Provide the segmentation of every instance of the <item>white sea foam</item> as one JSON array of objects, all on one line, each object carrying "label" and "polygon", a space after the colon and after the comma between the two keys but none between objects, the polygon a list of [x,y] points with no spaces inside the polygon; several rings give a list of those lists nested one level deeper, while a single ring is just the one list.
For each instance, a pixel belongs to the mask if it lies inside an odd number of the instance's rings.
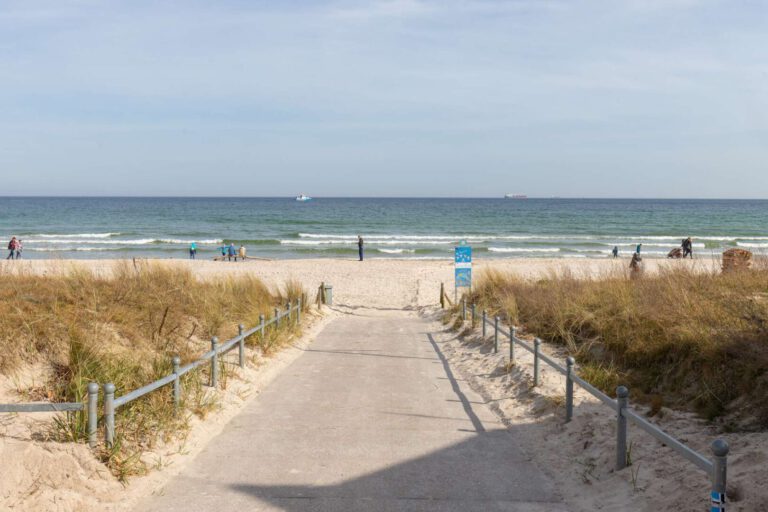
[{"label": "white sea foam", "polygon": [[533,253],[540,252],[547,253],[558,252],[561,250],[558,248],[521,248],[499,247],[489,247],[488,251],[492,252],[509,253]]},{"label": "white sea foam", "polygon": [[737,242],[738,247],[755,248],[757,249],[762,248],[768,248],[768,243],[745,242],[744,242]]},{"label": "white sea foam", "polygon": [[405,249],[401,248],[391,249],[379,248],[378,251],[382,253],[394,254],[411,253],[415,253],[415,249]]},{"label": "white sea foam", "polygon": [[136,245],[167,244],[191,244],[193,241],[199,245],[223,244],[223,240],[212,239],[206,240],[159,239],[147,238],[145,239],[109,239],[111,240],[98,239],[24,239],[23,244],[70,244],[77,243],[88,244],[111,245],[117,246]]},{"label": "white sea foam", "polygon": [[112,233],[93,233],[71,234],[43,234],[29,235],[34,237],[49,238],[107,238],[120,235],[122,233],[116,232]]}]

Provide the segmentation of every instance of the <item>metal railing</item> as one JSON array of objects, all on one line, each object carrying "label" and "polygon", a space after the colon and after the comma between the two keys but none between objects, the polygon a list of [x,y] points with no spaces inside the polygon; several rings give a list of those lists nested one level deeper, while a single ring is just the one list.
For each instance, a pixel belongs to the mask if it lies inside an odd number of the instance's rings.
[{"label": "metal railing", "polygon": [[[267,321],[264,315],[260,315],[258,325],[246,331],[242,324],[238,325],[239,334],[219,346],[218,337],[211,338],[211,349],[196,360],[182,367],[180,357],[175,355],[172,359],[172,373],[142,387],[115,398],[116,386],[112,383],[104,383],[104,436],[107,447],[114,445],[115,432],[115,413],[121,407],[166,385],[173,384],[173,398],[175,409],[179,408],[181,400],[181,377],[196,368],[210,361],[210,386],[216,387],[218,383],[219,357],[238,347],[238,366],[242,368],[245,364],[245,339],[259,332],[263,338],[268,327],[274,324],[276,329],[280,327],[281,319],[285,318],[288,322],[295,321],[296,326],[300,324],[302,304],[299,298],[294,305],[287,303],[284,310],[275,308],[273,317]],[[0,413],[39,412],[74,412],[87,411],[87,429],[89,445],[94,448],[98,443],[98,405],[99,385],[93,381],[87,385],[87,399],[85,403],[78,402],[70,403],[34,403],[0,404]]]},{"label": "metal railing", "polygon": [[[481,318],[483,339],[487,338],[487,326],[494,328],[494,352],[498,353],[500,333],[509,339],[509,355],[510,363],[515,363],[515,344],[533,354],[533,386],[538,386],[540,378],[540,361],[544,362],[566,378],[565,403],[566,422],[572,421],[573,413],[573,404],[574,382],[583,389],[616,412],[617,417],[616,460],[616,470],[624,469],[628,465],[627,448],[627,422],[630,422],[676,452],[697,467],[709,475],[712,486],[710,498],[712,512],[725,512],[728,445],[724,439],[716,439],[711,443],[712,458],[709,459],[673,437],[630,408],[628,404],[629,390],[624,386],[619,386],[616,391],[618,399],[613,399],[577,375],[574,370],[575,360],[571,356],[566,359],[566,368],[540,351],[541,339],[535,338],[533,346],[517,337],[517,328],[509,326],[507,332],[500,326],[500,317],[496,316],[492,321],[488,319],[487,312],[483,309]],[[467,320],[467,308],[466,299],[462,299],[460,310],[463,322]],[[474,329],[476,322],[477,309],[474,302],[471,306],[471,324]]]}]

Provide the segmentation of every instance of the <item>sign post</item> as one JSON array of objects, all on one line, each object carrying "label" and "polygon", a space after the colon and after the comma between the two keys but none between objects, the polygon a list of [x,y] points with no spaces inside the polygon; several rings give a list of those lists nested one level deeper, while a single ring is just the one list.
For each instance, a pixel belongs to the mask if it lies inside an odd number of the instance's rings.
[{"label": "sign post", "polygon": [[472,248],[463,244],[462,245],[455,247],[455,302],[458,303],[458,288],[462,287],[471,289],[472,283]]}]

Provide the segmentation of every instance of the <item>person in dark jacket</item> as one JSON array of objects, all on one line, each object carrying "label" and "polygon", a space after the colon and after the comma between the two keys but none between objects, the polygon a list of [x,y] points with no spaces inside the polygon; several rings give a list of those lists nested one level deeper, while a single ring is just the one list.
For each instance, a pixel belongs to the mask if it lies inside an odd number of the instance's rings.
[{"label": "person in dark jacket", "polygon": [[618,246],[614,246],[613,251],[612,249],[613,258],[618,258],[619,251]]},{"label": "person in dark jacket", "polygon": [[358,241],[357,241],[359,253],[359,261],[363,261],[364,257],[364,243],[363,239],[359,234],[358,236]]},{"label": "person in dark jacket", "polygon": [[683,254],[683,258],[690,256],[691,260],[692,258],[693,260],[692,241],[691,237],[686,238],[688,239],[683,240],[682,244]]},{"label": "person in dark jacket", "polygon": [[237,255],[235,247],[233,243],[230,243],[229,247],[228,248],[228,260],[231,261],[233,257],[237,262]]},{"label": "person in dark jacket", "polygon": [[15,236],[9,241],[8,247],[9,253],[7,259],[13,260],[15,257],[18,242]]}]

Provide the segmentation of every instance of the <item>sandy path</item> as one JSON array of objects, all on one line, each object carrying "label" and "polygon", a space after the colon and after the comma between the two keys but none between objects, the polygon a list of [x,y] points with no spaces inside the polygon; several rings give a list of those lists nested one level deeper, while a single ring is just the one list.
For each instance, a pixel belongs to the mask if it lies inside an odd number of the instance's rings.
[{"label": "sandy path", "polygon": [[159,495],[140,503],[136,511],[214,510],[225,511],[255,510],[313,511],[326,510],[417,511],[566,511],[549,479],[521,451],[513,429],[507,429],[473,391],[455,379],[429,333],[434,326],[412,312],[358,309],[329,323],[313,344],[257,398]]}]

